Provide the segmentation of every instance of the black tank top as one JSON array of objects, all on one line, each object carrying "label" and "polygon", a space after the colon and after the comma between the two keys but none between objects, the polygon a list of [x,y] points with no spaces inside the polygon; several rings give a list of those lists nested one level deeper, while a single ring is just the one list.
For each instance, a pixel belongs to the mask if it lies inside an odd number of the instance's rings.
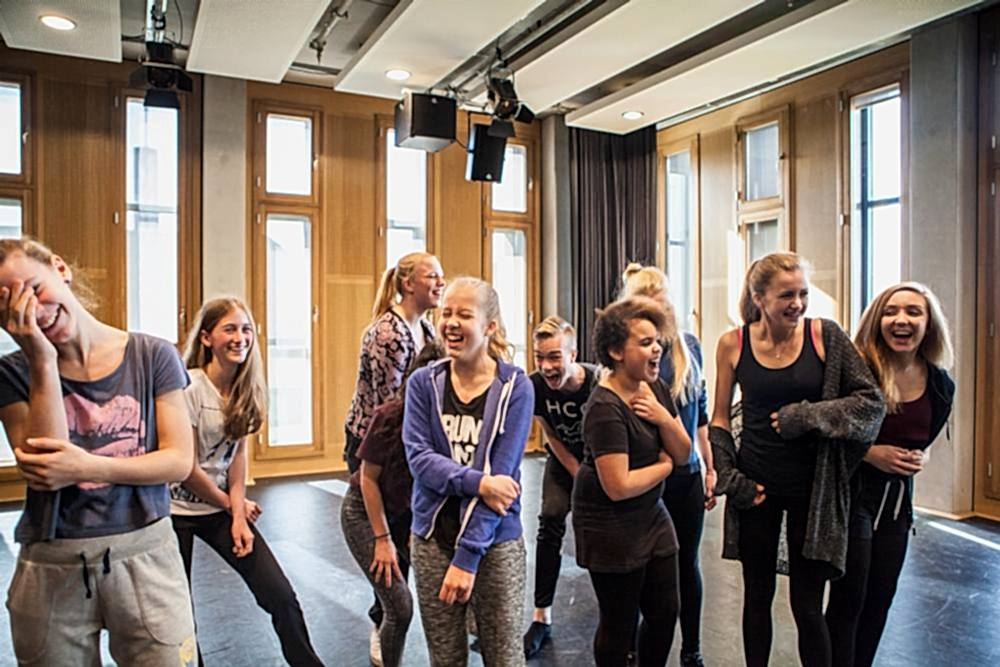
[{"label": "black tank top", "polygon": [[738,467],[745,475],[764,486],[767,494],[785,496],[806,496],[810,495],[815,465],[815,439],[807,435],[793,440],[786,440],[772,428],[770,415],[786,405],[803,401],[815,402],[821,400],[825,365],[816,352],[812,338],[811,320],[807,318],[804,323],[803,342],[799,356],[791,365],[778,369],[765,368],[755,358],[751,347],[749,325],[743,327],[741,350],[736,370],[736,379],[740,386],[742,397],[742,416],[741,445],[738,458]]}]

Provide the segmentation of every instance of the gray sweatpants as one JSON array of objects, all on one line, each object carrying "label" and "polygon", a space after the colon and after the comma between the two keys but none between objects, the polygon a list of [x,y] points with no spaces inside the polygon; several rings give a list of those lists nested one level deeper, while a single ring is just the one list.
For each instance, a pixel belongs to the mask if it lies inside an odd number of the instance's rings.
[{"label": "gray sweatpants", "polygon": [[169,517],[139,529],[119,535],[78,539],[61,539],[24,545],[21,549],[7,599],[15,655],[19,665],[65,667],[100,667],[100,630],[108,629],[110,651],[117,664],[141,667],[192,667],[197,664],[192,607],[182,560]]},{"label": "gray sweatpants", "polygon": [[432,667],[464,667],[468,661],[467,609],[471,606],[478,628],[478,637],[484,664],[488,667],[522,667],[525,663],[521,631],[525,592],[526,554],[522,538],[494,544],[480,562],[469,604],[447,605],[437,597],[453,554],[434,540],[426,540],[413,535],[412,562],[415,573],[420,613]]}]

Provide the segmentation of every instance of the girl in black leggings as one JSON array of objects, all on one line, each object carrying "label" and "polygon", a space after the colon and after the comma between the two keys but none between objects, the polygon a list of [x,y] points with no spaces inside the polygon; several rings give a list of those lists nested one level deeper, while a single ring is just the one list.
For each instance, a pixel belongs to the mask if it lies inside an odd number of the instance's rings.
[{"label": "girl in black leggings", "polygon": [[[825,582],[838,574],[846,551],[846,524],[835,520],[846,512],[848,489],[837,480],[846,479],[847,453],[858,459],[884,410],[873,380],[842,330],[835,323],[804,318],[809,296],[805,262],[792,253],[773,253],[753,263],[748,271],[741,308],[745,326],[722,335],[717,354],[717,388],[711,435],[719,478],[718,492],[728,493],[725,555],[742,560],[744,587],[743,632],[746,663],[751,667],[768,664],[772,638],[771,607],[776,585],[777,554],[783,516],[787,516],[791,608],[797,625],[799,657],[805,667],[830,667],[831,649],[822,607]],[[742,427],[738,454],[730,436],[730,412],[734,386],[739,383],[742,395]]]},{"label": "girl in black leggings", "polygon": [[662,482],[672,471],[675,461],[687,461],[691,443],[682,426],[668,388],[657,375],[668,321],[661,305],[649,299],[638,297],[616,302],[599,315],[594,328],[594,345],[599,361],[611,371],[592,392],[584,412],[584,457],[574,484],[572,508],[578,565],[589,570],[601,615],[593,646],[597,667],[625,666],[639,612],[643,614],[638,637],[639,665],[661,667],[666,664],[677,616],[677,542],[670,517],[662,501]]},{"label": "girl in black leggings", "polygon": [[936,296],[919,283],[903,283],[884,290],[862,315],[855,343],[882,386],[889,412],[882,424],[878,437],[853,477],[849,548],[845,577],[833,582],[826,617],[832,643],[834,664],[845,667],[867,667],[873,663],[906,554],[909,531],[913,524],[912,505],[913,476],[924,468],[924,453],[943,428],[951,411],[955,385],[946,371],[953,358],[947,323]]}]

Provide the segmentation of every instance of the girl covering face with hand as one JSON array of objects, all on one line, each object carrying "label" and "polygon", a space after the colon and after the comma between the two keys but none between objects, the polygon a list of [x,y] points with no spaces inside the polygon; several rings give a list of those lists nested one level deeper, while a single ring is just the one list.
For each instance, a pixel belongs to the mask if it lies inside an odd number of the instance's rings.
[{"label": "girl covering face with hand", "polygon": [[0,240],[0,323],[21,349],[0,359],[0,416],[28,488],[25,508],[14,534],[21,547],[7,600],[16,659],[23,665],[88,665],[100,662],[100,632],[107,629],[111,655],[118,664],[193,665],[196,659],[191,605],[182,562],[170,527],[168,482],[184,480],[191,471],[192,443],[182,392],[189,380],[172,344],[149,335],[122,331],[101,322],[88,312],[73,290],[73,273],[64,260],[36,241],[26,238]]}]

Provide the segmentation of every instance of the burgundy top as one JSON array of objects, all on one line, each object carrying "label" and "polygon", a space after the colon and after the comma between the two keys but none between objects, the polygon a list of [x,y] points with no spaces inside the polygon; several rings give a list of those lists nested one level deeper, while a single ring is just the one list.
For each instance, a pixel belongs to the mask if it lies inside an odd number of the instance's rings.
[{"label": "burgundy top", "polygon": [[926,388],[924,392],[917,400],[901,403],[898,412],[886,415],[876,440],[876,444],[888,444],[908,449],[922,449],[928,445],[932,419],[932,405],[930,393]]},{"label": "burgundy top", "polygon": [[[387,519],[391,521],[409,511],[411,498],[412,478],[405,455],[402,434],[404,407],[403,401],[397,397],[381,404],[374,412],[366,433],[356,453],[358,459],[380,466],[382,470],[378,482]],[[350,477],[350,486],[360,488],[360,469]]]}]

